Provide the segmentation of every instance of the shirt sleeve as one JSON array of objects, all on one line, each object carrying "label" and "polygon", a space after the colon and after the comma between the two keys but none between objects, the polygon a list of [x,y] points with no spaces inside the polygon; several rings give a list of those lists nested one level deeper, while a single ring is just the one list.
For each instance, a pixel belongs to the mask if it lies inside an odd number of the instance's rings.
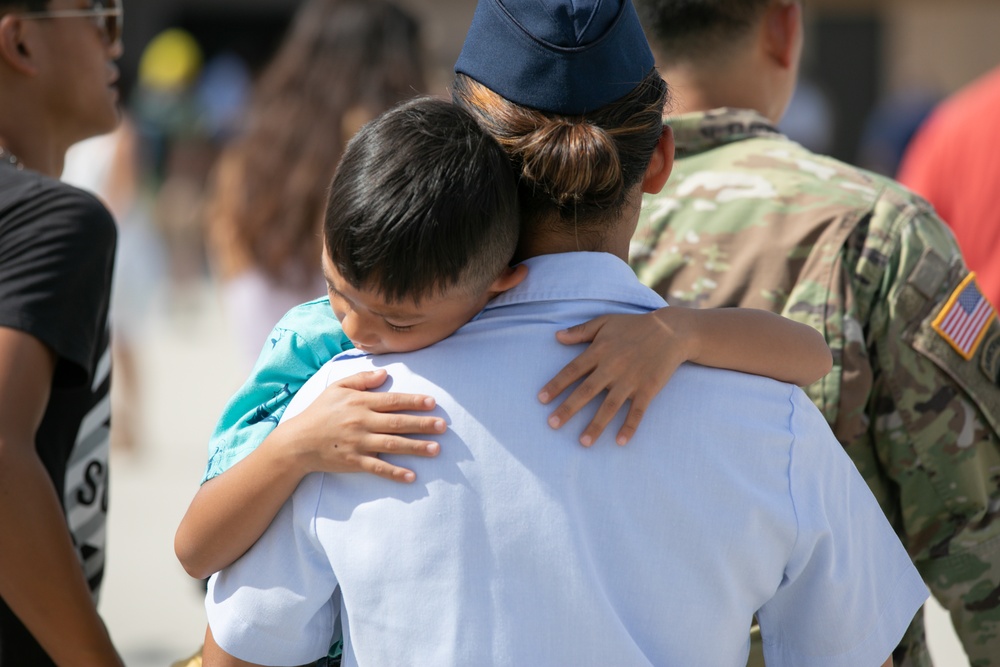
[{"label": "shirt sleeve", "polygon": [[823,417],[801,392],[794,392],[792,425],[793,439],[789,472],[789,489],[795,513],[798,534],[777,592],[758,612],[766,663],[771,667],[806,665],[825,667],[880,666],[891,653],[928,595],[924,584],[860,474],[831,433]]},{"label": "shirt sleeve", "polygon": [[270,335],[248,379],[226,405],[209,442],[209,459],[202,483],[223,473],[255,450],[276,427],[293,396],[323,364],[351,345],[342,332],[328,305],[324,309],[322,303],[312,302],[296,307],[280,320]]},{"label": "shirt sleeve", "polygon": [[55,383],[69,386],[78,386],[90,380],[91,369],[106,326],[116,240],[116,229],[110,214],[93,196],[62,184],[46,185],[47,180],[40,179],[29,197],[5,212],[0,241],[0,326],[18,329],[37,338],[55,353],[57,360]]},{"label": "shirt sleeve", "polygon": [[316,472],[306,477],[255,545],[237,561],[211,578],[206,599],[206,614],[215,640],[224,651],[240,659],[263,665],[295,665],[311,663],[327,655],[336,632],[339,609],[338,583],[316,533],[316,512],[320,499],[325,476]]},{"label": "shirt sleeve", "polygon": [[962,353],[953,344],[960,335],[943,324],[942,316],[975,302],[975,288],[951,234],[935,215],[918,209],[904,220],[897,246],[886,252],[887,268],[881,292],[875,300],[869,334],[877,360],[872,413],[874,446],[886,474],[898,487],[898,524],[906,547],[938,600],[950,611],[955,628],[973,664],[1000,665],[1000,527],[1000,330],[994,313],[968,323],[969,340],[979,341]]}]

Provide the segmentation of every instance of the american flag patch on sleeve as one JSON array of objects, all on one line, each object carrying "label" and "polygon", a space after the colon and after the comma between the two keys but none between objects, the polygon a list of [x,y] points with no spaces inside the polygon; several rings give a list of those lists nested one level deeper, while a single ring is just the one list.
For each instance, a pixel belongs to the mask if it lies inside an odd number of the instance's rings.
[{"label": "american flag patch on sleeve", "polygon": [[975,273],[970,273],[959,285],[951,295],[938,315],[932,323],[934,330],[943,338],[966,360],[971,359],[987,330],[989,324],[996,315],[995,310],[986,297],[981,293],[975,280]]}]

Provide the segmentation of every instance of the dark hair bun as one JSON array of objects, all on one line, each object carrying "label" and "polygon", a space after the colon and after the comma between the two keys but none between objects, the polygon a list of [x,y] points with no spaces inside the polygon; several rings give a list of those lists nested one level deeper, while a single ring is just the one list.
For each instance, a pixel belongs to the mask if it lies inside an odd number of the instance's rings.
[{"label": "dark hair bun", "polygon": [[551,117],[535,130],[519,138],[515,151],[521,162],[523,181],[538,194],[544,194],[560,207],[571,206],[584,202],[596,207],[613,206],[618,199],[622,188],[622,169],[616,144],[605,130],[589,122],[566,117]]}]

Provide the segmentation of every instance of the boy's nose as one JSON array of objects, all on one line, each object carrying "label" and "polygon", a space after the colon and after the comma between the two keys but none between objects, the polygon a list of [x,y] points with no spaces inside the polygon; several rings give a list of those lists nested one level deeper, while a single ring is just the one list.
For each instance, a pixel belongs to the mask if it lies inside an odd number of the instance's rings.
[{"label": "boy's nose", "polygon": [[377,343],[378,339],[377,335],[365,323],[362,318],[353,313],[352,316],[346,317],[342,323],[342,327],[345,334],[354,344],[363,347],[369,347]]}]

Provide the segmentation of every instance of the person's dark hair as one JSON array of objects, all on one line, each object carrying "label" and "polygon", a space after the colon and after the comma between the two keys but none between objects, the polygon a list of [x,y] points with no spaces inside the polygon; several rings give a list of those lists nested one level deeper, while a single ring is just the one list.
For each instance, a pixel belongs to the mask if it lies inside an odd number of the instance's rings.
[{"label": "person's dark hair", "polygon": [[533,228],[542,222],[578,232],[603,234],[607,218],[620,215],[633,187],[641,181],[662,132],[662,117],[667,95],[667,85],[653,69],[639,85],[623,98],[582,116],[568,116],[539,111],[513,103],[462,73],[456,76],[452,92],[455,102],[472,113],[480,123],[506,150],[519,176],[522,224]]},{"label": "person's dark hair", "polygon": [[7,13],[17,11],[42,11],[47,8],[49,0],[0,0],[0,16]]},{"label": "person's dark hair", "polygon": [[519,224],[515,176],[504,151],[476,122],[470,114],[445,100],[422,98],[401,104],[364,126],[348,145],[330,187],[324,230],[326,248],[333,266],[355,288],[375,291],[390,303],[408,298],[419,302],[423,297],[457,287],[477,295],[487,288],[511,261],[517,242]]},{"label": "person's dark hair", "polygon": [[661,58],[668,62],[700,60],[726,52],[728,46],[737,43],[748,34],[773,0],[634,0],[634,5],[648,39]]},{"label": "person's dark hair", "polygon": [[288,283],[288,268],[298,269],[305,283],[318,277],[320,233],[326,189],[349,137],[365,122],[403,100],[422,93],[425,88],[417,20],[387,0],[311,0],[301,7],[280,49],[258,81],[248,113],[245,135],[224,151],[215,175],[215,193],[208,212],[211,245],[219,269],[225,279],[253,266],[280,283]]}]

